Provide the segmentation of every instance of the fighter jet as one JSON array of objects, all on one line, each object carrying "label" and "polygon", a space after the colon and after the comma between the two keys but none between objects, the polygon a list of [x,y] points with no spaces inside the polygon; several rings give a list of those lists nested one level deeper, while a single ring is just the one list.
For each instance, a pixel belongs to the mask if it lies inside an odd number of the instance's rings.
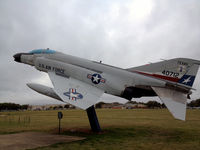
[{"label": "fighter jet", "polygon": [[30,51],[29,53],[18,53],[13,56],[16,62],[27,64],[33,66],[38,70],[48,73],[49,76],[54,88],[46,87],[48,86],[32,83],[26,84],[32,89],[40,93],[54,98],[66,103],[68,103],[85,110],[96,104],[103,93],[106,93],[124,98],[131,101],[133,98],[137,98],[149,96],[158,96],[172,114],[176,119],[185,120],[187,98],[189,98],[192,93],[193,88],[192,88],[200,63],[200,61],[186,58],[178,58],[161,61],[159,62],[132,68],[124,69],[112,66],[98,62],[84,59],[69,55],[49,49],[38,49]]}]

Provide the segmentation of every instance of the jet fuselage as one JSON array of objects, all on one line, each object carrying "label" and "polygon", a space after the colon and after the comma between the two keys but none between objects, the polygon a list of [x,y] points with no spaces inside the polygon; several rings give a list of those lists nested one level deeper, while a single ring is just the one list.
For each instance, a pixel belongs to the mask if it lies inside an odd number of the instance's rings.
[{"label": "jet fuselage", "polygon": [[122,97],[129,100],[133,98],[138,98],[144,96],[158,96],[176,119],[185,120],[187,98],[189,98],[191,93],[192,88],[200,63],[200,61],[187,58],[176,58],[146,65],[125,69],[115,67],[98,62],[88,60],[68,55],[48,49],[38,49],[32,51],[29,53],[19,53],[14,55],[15,61],[33,66],[38,70],[48,73],[54,87],[55,88],[45,87],[47,86],[31,83],[27,84],[30,88],[40,93],[59,100],[68,103],[85,110],[97,103],[101,96],[105,93]]},{"label": "jet fuselage", "polygon": [[[52,54],[37,54],[31,55],[21,54],[21,62],[34,66],[38,70],[45,72],[52,71],[56,72],[56,74],[69,78],[69,77],[74,78],[101,89],[106,93],[126,98],[130,100],[132,97],[151,96],[156,96],[150,86],[165,86],[166,82],[146,76],[142,76],[139,74],[132,72],[116,67],[115,67],[98,62],[88,60],[69,55],[64,54],[59,52]],[[136,94],[132,94],[132,96],[128,97],[124,94],[126,88],[133,87]],[[146,89],[137,88],[136,89],[137,85],[145,85]],[[128,90],[125,92],[134,92]]]}]

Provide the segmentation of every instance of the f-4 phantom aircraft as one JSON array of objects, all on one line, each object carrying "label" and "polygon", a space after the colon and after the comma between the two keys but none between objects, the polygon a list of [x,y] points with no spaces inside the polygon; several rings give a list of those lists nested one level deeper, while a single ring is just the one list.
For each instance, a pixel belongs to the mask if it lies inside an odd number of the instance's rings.
[{"label": "f-4 phantom aircraft", "polygon": [[68,103],[85,110],[97,103],[102,94],[106,93],[124,98],[130,100],[133,98],[138,98],[148,96],[158,96],[172,114],[176,119],[185,120],[187,98],[189,98],[192,93],[192,88],[200,63],[200,61],[184,58],[177,58],[141,66],[125,69],[119,68],[104,64],[100,62],[92,61],[68,55],[49,49],[37,49],[31,51],[28,53],[19,53],[14,55],[15,61],[33,66],[38,70],[48,73],[54,87],[54,89],[43,85],[31,83],[27,84],[32,89],[40,93]]}]

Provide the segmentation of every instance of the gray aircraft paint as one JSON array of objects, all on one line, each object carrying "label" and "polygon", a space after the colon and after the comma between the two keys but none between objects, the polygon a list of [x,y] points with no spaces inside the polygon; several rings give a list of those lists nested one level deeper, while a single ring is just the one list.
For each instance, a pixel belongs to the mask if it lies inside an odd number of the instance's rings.
[{"label": "gray aircraft paint", "polygon": [[[138,67],[127,69],[123,69],[93,61],[68,55],[50,50],[40,49],[41,53],[32,53],[25,54],[23,53],[14,55],[16,61],[35,66],[36,69],[48,73],[55,89],[52,91],[49,87],[45,91],[45,86],[39,85],[29,84],[29,87],[38,92],[43,94],[60,100],[61,99],[83,109],[87,109],[89,106],[94,105],[103,92],[118,96],[121,96],[130,100],[131,97],[154,96],[158,95],[165,104],[174,117],[181,120],[185,120],[185,112],[187,96],[191,94],[192,85],[194,81],[200,63],[198,61],[190,59],[180,58],[173,59]],[[76,91],[77,89],[81,99],[86,99],[83,101],[70,101],[70,95],[63,96],[63,93],[71,93],[75,100],[76,100]]]}]

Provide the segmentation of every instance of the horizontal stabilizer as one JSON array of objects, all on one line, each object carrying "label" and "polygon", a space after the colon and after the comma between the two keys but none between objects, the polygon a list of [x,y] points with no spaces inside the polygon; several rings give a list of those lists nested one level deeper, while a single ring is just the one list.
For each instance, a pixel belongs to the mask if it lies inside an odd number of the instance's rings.
[{"label": "horizontal stabilizer", "polygon": [[186,106],[187,98],[186,94],[182,93],[181,92],[170,89],[157,87],[152,87],[153,89],[154,90],[161,100],[166,106],[171,113],[174,117],[175,118],[180,120],[184,120],[185,122],[186,110]]}]

